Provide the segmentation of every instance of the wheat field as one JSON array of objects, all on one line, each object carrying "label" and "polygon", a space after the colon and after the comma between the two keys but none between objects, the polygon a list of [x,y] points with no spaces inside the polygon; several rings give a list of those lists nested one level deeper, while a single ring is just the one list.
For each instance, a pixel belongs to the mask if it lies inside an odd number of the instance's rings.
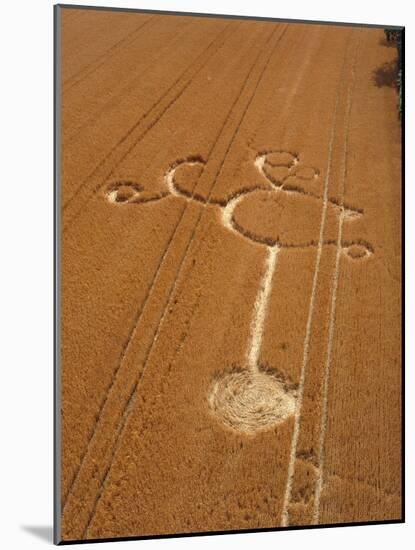
[{"label": "wheat field", "polygon": [[72,540],[397,520],[401,519],[401,131],[396,109],[396,92],[384,69],[393,65],[397,52],[376,28],[65,8],[59,9],[60,59],[61,349],[61,539]]}]

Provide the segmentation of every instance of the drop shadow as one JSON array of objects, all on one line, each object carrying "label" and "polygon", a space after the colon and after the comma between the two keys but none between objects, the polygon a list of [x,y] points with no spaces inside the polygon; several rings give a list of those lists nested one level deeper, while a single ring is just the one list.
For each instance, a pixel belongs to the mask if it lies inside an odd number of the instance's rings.
[{"label": "drop shadow", "polygon": [[47,526],[32,525],[28,526],[29,525],[24,525],[20,528],[45,542],[53,544],[53,527],[49,525]]},{"label": "drop shadow", "polygon": [[396,85],[398,71],[397,68],[397,58],[392,61],[384,63],[374,70],[372,74],[372,80],[376,87],[384,87],[397,88],[397,83]]}]

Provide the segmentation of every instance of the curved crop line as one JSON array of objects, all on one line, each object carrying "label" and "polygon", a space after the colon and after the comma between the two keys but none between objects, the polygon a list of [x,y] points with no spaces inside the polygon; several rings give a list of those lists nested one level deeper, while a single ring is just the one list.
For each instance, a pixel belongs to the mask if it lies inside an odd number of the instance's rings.
[{"label": "curved crop line", "polygon": [[[227,27],[224,28],[209,44],[199,56],[197,59],[192,61],[173,82],[167,89],[152,105],[149,110],[142,114],[136,122],[130,127],[110,150],[106,153],[92,173],[85,179],[72,196],[63,207],[64,211],[67,206],[73,199],[83,186],[105,162],[118,147],[129,137],[145,118],[151,114],[151,113],[168,94],[180,81],[198,60],[201,57],[207,52],[214,42],[218,39],[220,35],[224,33]],[[133,148],[144,136],[147,131],[152,128],[157,121],[161,118],[165,111],[161,115],[157,117],[155,122],[145,130],[127,151],[111,170],[105,179],[109,178],[115,169],[125,158]],[[190,80],[178,95],[173,99],[175,100],[180,96],[190,83]],[[171,103],[170,102],[165,110],[166,110],[170,107]],[[207,59],[211,58],[209,55]]]},{"label": "curved crop line", "polygon": [[[166,97],[175,86],[179,84],[183,78],[185,81],[185,76],[199,60],[206,56],[206,58],[200,65],[192,76],[187,81],[168,104],[164,107],[161,113],[152,121],[148,125],[139,135],[121,156],[121,158],[113,164],[108,173],[103,179],[105,181],[113,174],[116,167],[120,165],[133,149],[146,135],[162,117],[165,113],[181,96],[191,83],[194,78],[204,67],[210,59],[223,45],[225,41],[220,44],[210,55],[205,55],[215,42],[225,35],[230,23],[209,43],[209,44],[199,56],[194,60],[190,64],[153,105],[146,113],[142,115],[104,156],[99,163],[94,169],[83,181],[72,196],[62,207],[62,214],[68,206],[85,186],[88,182],[105,164],[114,151],[120,147],[126,140],[139,126],[158,106]],[[62,229],[63,234],[84,208],[88,199],[82,203],[80,207]],[[91,190],[91,193],[97,192],[102,185],[101,182]],[[225,38],[225,39],[236,30],[236,26]]]},{"label": "curved crop line", "polygon": [[195,200],[202,203],[206,203],[206,200],[201,195],[194,192],[194,188],[190,191],[180,188],[175,179],[175,173],[178,168],[183,165],[190,166],[194,166],[201,165],[203,168],[207,163],[200,158],[202,157],[189,157],[185,159],[177,161],[169,168],[165,175],[165,183],[169,192],[173,196],[185,198],[187,200]]},{"label": "curved crop line", "polygon": [[[181,215],[168,242],[157,269],[157,273],[152,282],[142,306],[136,316],[135,321],[132,326],[129,336],[124,346],[118,366],[113,376],[108,390],[101,407],[86,449],[81,459],[81,462],[73,479],[66,499],[65,506],[72,493],[84,462],[88,454],[91,444],[97,433],[97,427],[101,419],[103,409],[113,386],[124,358],[128,351],[130,344],[133,339],[143,311],[153,290],[157,276],[174,236],[187,208],[187,204],[182,210]],[[233,102],[216,139],[213,143],[208,155],[210,156],[219,137],[222,133],[243,90],[253,69],[254,65],[252,65],[245,79],[241,90]],[[94,514],[95,509],[100,497],[100,492],[97,496],[88,524],[85,531],[86,532]],[[104,476],[101,487],[101,491],[107,477],[111,464],[111,462]],[[179,268],[180,271],[183,261],[183,259]]]},{"label": "curved crop line", "polygon": [[[194,239],[204,209],[201,209],[184,254],[181,260],[175,281],[170,290],[167,302],[157,327],[155,335],[145,360],[142,373],[134,388],[130,398],[124,411],[126,413],[121,422],[116,444],[114,449],[104,477],[101,483],[100,489],[95,500],[87,525],[84,531],[84,538],[86,538],[87,534],[103,492],[108,476],[118,450],[122,436],[131,407],[134,402],[138,387],[143,377],[150,356],[164,320],[169,303],[178,284],[188,251]],[[274,47],[272,47],[269,57],[260,74],[249,101],[243,111],[242,116],[238,125],[232,136],[230,144],[227,149],[223,160],[210,188],[207,202],[210,202],[210,197],[212,193],[226,157],[242,122],[250,105],[270,59],[276,47],[286,30],[286,25],[283,31],[278,38]],[[221,134],[227,122],[234,107],[239,99],[247,84],[250,75],[256,63],[256,59],[251,67],[240,91],[232,106],[220,131]],[[274,35],[275,31],[272,31],[270,38]],[[216,143],[217,139],[213,145],[210,154]],[[260,50],[258,58],[261,52]]]},{"label": "curved crop line", "polygon": [[[298,185],[291,183],[284,183],[290,179],[308,181],[313,179],[319,175],[319,171],[314,167],[306,166],[304,167],[311,168],[315,171],[315,175],[311,178],[300,176],[290,172],[280,180],[275,179],[269,172],[266,165],[269,164],[266,157],[270,154],[275,153],[287,153],[294,156],[294,153],[280,150],[275,152],[271,150],[266,152],[262,152],[258,154],[255,160],[255,165],[260,173],[272,186],[275,190],[291,193],[300,194],[320,201],[324,200],[324,197],[316,193],[309,191]],[[358,216],[364,213],[363,209],[344,203],[333,197],[328,197],[328,203],[340,211],[346,210],[346,215],[350,217]],[[293,166],[297,165],[299,161],[299,155],[295,153],[296,156],[293,162]],[[287,168],[285,165],[270,164],[273,166]]]}]

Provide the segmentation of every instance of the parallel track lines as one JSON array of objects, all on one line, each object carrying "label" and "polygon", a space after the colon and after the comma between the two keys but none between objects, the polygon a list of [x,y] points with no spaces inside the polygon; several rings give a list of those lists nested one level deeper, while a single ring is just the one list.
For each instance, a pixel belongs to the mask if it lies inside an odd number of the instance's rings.
[{"label": "parallel track lines", "polygon": [[77,478],[85,458],[88,452],[90,442],[93,437],[108,396],[113,387],[119,370],[127,353],[136,332],[139,321],[143,313],[145,307],[148,301],[151,296],[159,276],[160,271],[170,248],[172,242],[177,232],[179,226],[184,214],[185,207],[183,207],[175,226],[167,241],[166,246],[161,256],[155,271],[154,275],[139,309],[134,317],[133,323],[123,346],[120,358],[100,406],[97,419],[92,429],[86,449],[81,458],[79,466],[75,472],[73,477],[69,485],[68,493],[63,503],[63,510],[67,499],[70,496],[71,490]]},{"label": "parallel track lines", "polygon": [[[187,207],[187,202],[182,211],[180,217],[168,241],[167,246],[157,267],[155,276],[151,284],[141,307],[135,318],[135,321],[126,343],[123,348],[123,352],[118,366],[115,372],[106,396],[102,404],[98,418],[85,452],[81,459],[81,463],[75,475],[70,487],[66,501],[67,501],[70,496],[73,487],[79,474],[89,449],[92,440],[93,440],[100,417],[110,391],[113,386],[118,372],[136,332],[138,325],[147,302],[153,291],[161,268],[163,264],[169,248],[173,240]],[[210,155],[216,143],[231,115],[235,106],[239,99],[253,69],[255,64],[255,62],[251,67],[244,81],[241,91],[235,99],[215,141],[208,155]],[[191,241],[190,240],[186,250],[187,251]],[[179,268],[182,264],[182,261]]]},{"label": "parallel track lines", "polygon": [[117,98],[129,93],[132,88],[146,76],[147,72],[151,69],[153,65],[158,63],[160,59],[164,55],[167,48],[174,49],[175,44],[181,40],[182,40],[182,35],[185,31],[186,27],[192,23],[188,22],[180,30],[180,35],[178,30],[176,31],[176,35],[173,41],[158,51],[156,55],[146,67],[140,71],[141,72],[129,81],[119,90],[115,96],[111,96],[97,111],[93,113],[69,136],[63,140],[63,146],[75,142],[84,129],[93,124],[101,117],[103,112],[110,108],[115,103]]},{"label": "parallel track lines", "polygon": [[[81,191],[93,177],[100,180],[90,191],[86,200],[62,228],[63,234],[76,217],[80,214],[91,195],[99,189],[104,181],[110,177],[116,168],[128,155],[131,151],[144,137],[161,118],[164,114],[179,98],[191,83],[195,76],[202,70],[209,60],[223,45],[226,38],[236,30],[236,28],[232,30],[222,43],[211,53],[207,54],[208,50],[212,48],[213,44],[224,34],[231,24],[229,22],[223,30],[218,33],[196,60],[194,60],[156,101],[148,111],[142,115],[105,155],[94,169],[83,181],[71,197],[62,208],[62,213],[64,213],[68,207]],[[145,128],[140,133],[140,125],[146,122],[146,118],[152,114],[175,86],[179,86],[179,90],[173,97],[152,120],[150,120]],[[115,155],[118,149],[138,128],[139,134],[117,159],[110,158]],[[186,80],[186,73],[190,72],[195,64],[206,55],[206,57],[192,75]],[[185,79],[184,85],[180,88],[180,80]]]},{"label": "parallel track lines", "polygon": [[[107,49],[107,50],[85,66],[69,77],[62,83],[62,90],[65,92],[70,90],[75,86],[83,81],[106,63],[108,62],[108,56],[122,44],[135,34],[137,33],[152,20],[156,17],[153,15],[148,18],[136,28]],[[82,74],[82,76],[77,79],[77,77]]]},{"label": "parallel track lines", "polygon": [[284,497],[281,521],[282,526],[289,526],[289,518],[288,509],[291,499],[292,486],[295,472],[295,463],[300,429],[302,404],[308,364],[309,350],[313,321],[313,316],[320,265],[323,247],[329,192],[328,194],[331,171],[332,157],[340,95],[346,63],[348,46],[345,51],[342,68],[340,74],[336,97],[328,152],[327,169],[324,185],[323,200],[319,239],[316,256],[316,260],[309,306],[309,310],[305,335],[303,353],[303,359],[298,392],[297,403],[294,419],[294,427],[291,446],[286,488]]},{"label": "parallel track lines", "polygon": [[340,267],[340,262],[343,225],[345,216],[344,207],[344,200],[347,177],[348,143],[351,107],[352,107],[353,95],[355,84],[355,70],[359,50],[360,40],[357,41],[352,72],[352,81],[348,90],[346,119],[344,137],[344,148],[342,172],[341,180],[340,203],[342,209],[339,216],[336,256],[331,299],[329,322],[329,329],[324,377],[323,396],[323,409],[321,419],[319,449],[319,454],[320,460],[314,500],[314,506],[313,523],[318,525],[320,514],[320,501],[324,478],[325,448],[325,443],[327,426],[328,398],[330,371],[334,338],[336,306]]},{"label": "parallel track lines", "polygon": [[[182,208],[178,219],[170,236],[167,241],[166,246],[161,256],[155,272],[154,276],[142,303],[135,316],[132,326],[122,350],[119,363],[113,375],[98,414],[98,418],[93,428],[85,453],[82,455],[80,464],[70,485],[68,497],[75,482],[83,462],[88,451],[89,445],[94,435],[96,427],[98,423],[107,399],[108,395],[112,388],[119,370],[137,331],[138,324],[148,301],[151,296],[159,276],[160,271],[172,243],[189,204],[187,202]],[[210,155],[229,118],[232,111],[240,96],[239,93],[232,105],[215,141],[214,142],[208,156]],[[244,82],[244,86],[253,68],[251,67]]]},{"label": "parallel track lines", "polygon": [[[129,415],[133,407],[137,393],[138,388],[143,378],[151,353],[158,338],[169,305],[176,289],[183,269],[188,252],[196,234],[197,227],[199,226],[204,210],[201,210],[182,258],[173,284],[169,293],[168,298],[151,345],[145,357],[143,369],[141,375],[136,384],[124,410],[123,416],[116,434],[116,443],[113,451],[112,456],[91,513],[88,523],[84,532],[84,538],[86,538],[89,527],[93,519],[97,507],[105,488],[106,481],[118,450],[119,450],[123,432]],[[250,98],[235,129],[222,161],[214,178],[208,194],[208,203],[211,196],[217,180],[220,174],[227,156],[255,94],[277,45],[284,34],[287,27],[285,27],[272,49],[261,71]],[[234,103],[235,105],[242,94],[257,60],[256,59],[246,78],[241,92]],[[275,31],[273,31],[268,42],[271,40]],[[228,116],[234,110],[232,106]],[[221,133],[227,121],[227,119],[221,130]]]}]

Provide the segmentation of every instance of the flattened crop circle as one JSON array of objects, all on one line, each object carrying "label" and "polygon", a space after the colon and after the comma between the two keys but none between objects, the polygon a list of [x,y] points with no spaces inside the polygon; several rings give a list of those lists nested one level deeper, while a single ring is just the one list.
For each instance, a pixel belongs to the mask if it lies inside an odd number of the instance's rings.
[{"label": "flattened crop circle", "polygon": [[224,374],[213,383],[208,397],[209,405],[216,416],[226,425],[238,431],[250,434],[269,428],[283,421],[295,412],[295,396],[293,392],[285,389],[283,384],[275,377],[265,372],[252,372],[243,370]]}]

